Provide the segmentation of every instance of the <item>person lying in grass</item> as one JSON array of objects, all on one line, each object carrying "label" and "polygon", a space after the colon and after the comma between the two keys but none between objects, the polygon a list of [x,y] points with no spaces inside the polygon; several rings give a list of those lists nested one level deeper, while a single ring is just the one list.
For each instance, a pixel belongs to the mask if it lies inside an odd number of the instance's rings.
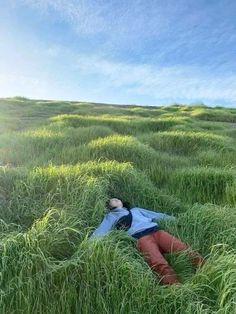
[{"label": "person lying in grass", "polygon": [[175,272],[168,263],[162,254],[163,253],[168,253],[186,251],[191,259],[193,266],[201,266],[205,259],[197,252],[193,251],[189,245],[181,241],[169,233],[161,229],[158,223],[154,222],[153,219],[175,219],[175,217],[159,212],[155,212],[147,209],[136,207],[131,207],[129,203],[117,198],[112,198],[107,201],[106,206],[110,211],[105,216],[103,220],[96,230],[91,235],[91,237],[101,236],[110,231],[113,227],[127,231],[128,234],[137,239],[136,244],[137,249],[140,251],[151,268],[161,277],[159,281],[163,284],[175,284],[179,283]]}]

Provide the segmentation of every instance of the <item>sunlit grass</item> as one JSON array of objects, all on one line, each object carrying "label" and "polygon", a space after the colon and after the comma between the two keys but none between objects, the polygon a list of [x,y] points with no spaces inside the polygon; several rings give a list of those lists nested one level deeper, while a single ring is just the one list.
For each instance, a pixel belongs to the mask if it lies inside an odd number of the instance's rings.
[{"label": "sunlit grass", "polygon": [[[210,108],[202,104],[186,105],[176,104],[158,107],[120,106],[93,103],[34,100],[18,97],[0,100],[0,313],[11,314],[101,313],[222,314],[232,314],[236,312],[236,225],[235,110],[231,108]],[[122,231],[113,230],[101,239],[88,237],[99,224],[107,211],[105,204],[109,197],[118,197],[130,201],[131,205],[172,214],[176,217],[176,221],[162,221],[161,226],[190,245],[207,258],[203,268],[194,270],[186,253],[164,255],[177,273],[181,286],[161,286],[157,275],[153,272],[135,247],[135,240]]]},{"label": "sunlit grass", "polygon": [[213,134],[213,133],[196,132],[174,131],[164,131],[162,132],[150,133],[144,134],[138,137],[140,141],[148,144],[155,149],[184,155],[188,155],[194,153],[198,150],[206,147],[211,148],[215,148],[219,150],[223,149],[228,143],[228,146],[233,145],[231,139],[223,136]]},{"label": "sunlit grass", "polygon": [[56,123],[63,123],[63,125],[77,128],[81,126],[98,125],[108,126],[116,132],[123,134],[134,134],[140,132],[144,132],[148,130],[153,131],[165,130],[171,127],[184,121],[184,117],[177,117],[143,118],[139,118],[131,115],[115,116],[103,115],[97,116],[87,115],[71,115],[67,114],[65,115],[61,115],[51,118],[50,117],[50,121]]},{"label": "sunlit grass", "polygon": [[195,109],[191,114],[192,117],[202,120],[214,121],[231,122],[236,122],[236,110],[232,110],[232,111],[225,109]]},{"label": "sunlit grass", "polygon": [[227,203],[227,191],[228,187],[232,187],[236,176],[236,173],[230,170],[210,167],[193,167],[195,168],[181,169],[177,169],[173,174],[171,178],[171,183],[169,186],[170,191],[178,196],[182,199],[188,202],[192,203],[194,202],[205,203],[209,202],[218,204],[221,203]]}]

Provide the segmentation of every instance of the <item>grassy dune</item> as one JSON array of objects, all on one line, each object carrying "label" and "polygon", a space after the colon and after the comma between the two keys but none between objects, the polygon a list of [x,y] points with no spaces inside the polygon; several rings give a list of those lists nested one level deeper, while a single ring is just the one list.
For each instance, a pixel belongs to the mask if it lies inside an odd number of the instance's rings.
[{"label": "grassy dune", "polygon": [[[211,108],[200,104],[191,106],[174,104],[169,106],[147,107],[128,105],[120,106],[92,103],[34,100],[20,97],[5,99],[0,99],[0,307],[0,314],[65,313],[109,313],[211,314],[236,314],[236,115],[236,109],[219,107]],[[101,221],[106,211],[104,206],[107,198],[116,196],[130,201],[132,205],[176,215],[176,221],[161,221],[162,227],[189,244],[208,259],[203,267],[197,270],[192,267],[186,254],[165,254],[166,258],[176,271],[182,286],[161,286],[158,278],[135,248],[135,240],[122,231],[113,230],[101,239],[97,238],[89,239],[91,233]]]}]

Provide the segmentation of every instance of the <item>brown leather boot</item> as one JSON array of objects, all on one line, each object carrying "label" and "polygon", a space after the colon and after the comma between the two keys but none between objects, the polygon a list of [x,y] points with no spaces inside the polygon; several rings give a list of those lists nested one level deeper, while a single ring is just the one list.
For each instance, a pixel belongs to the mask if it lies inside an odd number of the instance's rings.
[{"label": "brown leather boot", "polygon": [[170,266],[165,264],[166,265],[162,265],[158,264],[160,265],[156,265],[155,269],[154,269],[158,274],[160,278],[160,283],[165,285],[180,284],[180,283],[177,278],[177,276],[175,272]]},{"label": "brown leather boot", "polygon": [[191,251],[190,250],[189,255],[191,259],[192,265],[196,267],[200,267],[205,263],[205,259],[197,252]]}]

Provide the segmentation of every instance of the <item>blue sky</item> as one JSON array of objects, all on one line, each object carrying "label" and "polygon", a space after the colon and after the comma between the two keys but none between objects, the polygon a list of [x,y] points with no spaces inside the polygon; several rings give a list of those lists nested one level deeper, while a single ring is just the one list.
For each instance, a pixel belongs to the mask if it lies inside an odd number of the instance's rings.
[{"label": "blue sky", "polygon": [[221,105],[228,107],[236,107],[236,1],[231,0],[129,0],[7,0],[0,0],[0,98],[18,95],[38,99],[77,100],[121,104],[156,105],[169,104],[174,102],[187,104],[201,102],[211,106]]}]

